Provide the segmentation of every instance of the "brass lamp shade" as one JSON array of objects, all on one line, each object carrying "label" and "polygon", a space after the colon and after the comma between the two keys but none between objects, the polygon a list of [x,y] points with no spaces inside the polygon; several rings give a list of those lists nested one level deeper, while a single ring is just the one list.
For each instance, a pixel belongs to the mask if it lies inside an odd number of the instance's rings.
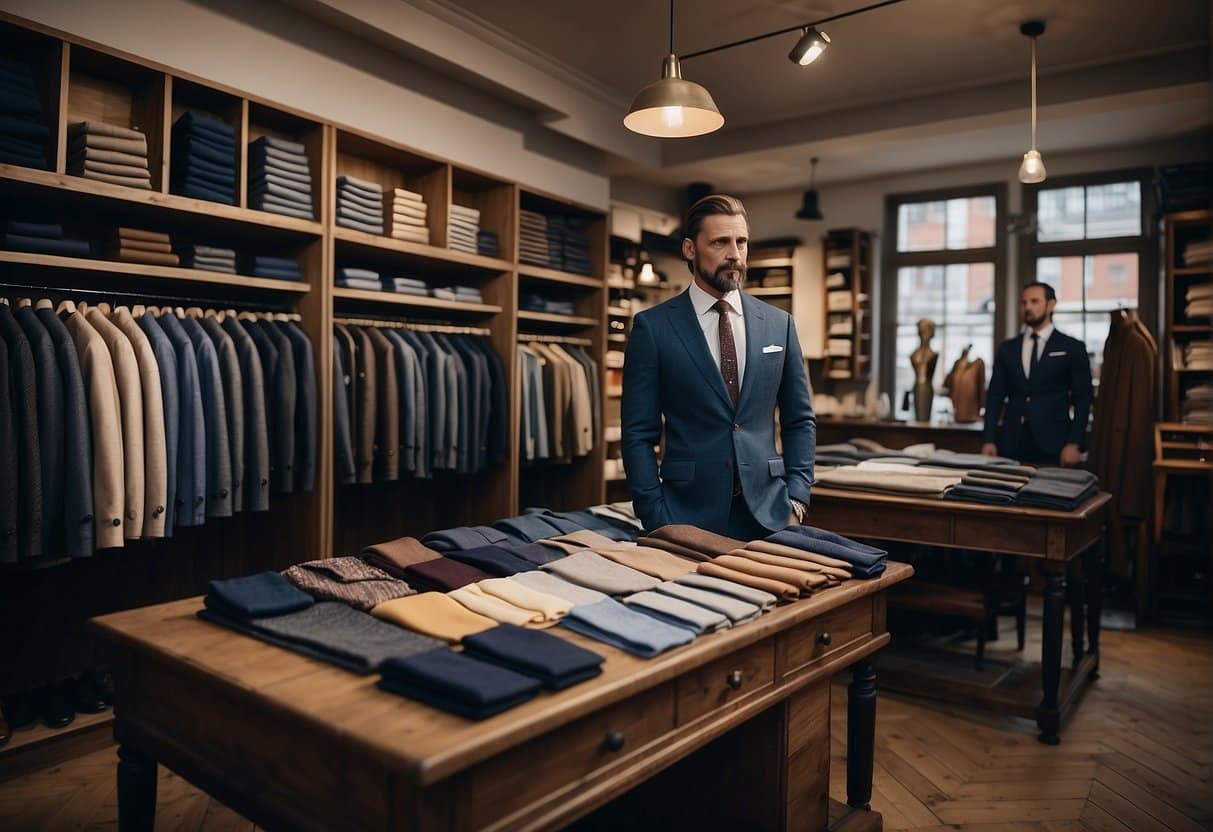
[{"label": "brass lamp shade", "polygon": [[664,59],[661,79],[644,87],[638,92],[624,121],[625,127],[639,134],[663,138],[692,137],[712,132],[723,126],[724,120],[708,91],[702,85],[682,79],[678,57],[672,53]]}]

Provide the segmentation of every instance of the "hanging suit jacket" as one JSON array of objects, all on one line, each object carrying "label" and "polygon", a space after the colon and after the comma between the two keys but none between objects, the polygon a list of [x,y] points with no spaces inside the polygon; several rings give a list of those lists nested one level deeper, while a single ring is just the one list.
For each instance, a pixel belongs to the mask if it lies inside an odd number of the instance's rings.
[{"label": "hanging suit jacket", "polygon": [[205,317],[199,320],[199,324],[215,350],[219,365],[225,407],[231,483],[231,508],[233,513],[244,510],[246,473],[245,466],[246,448],[244,385],[238,352],[234,341],[214,317]]},{"label": "hanging suit jacket", "polygon": [[245,319],[241,322],[254,341],[261,356],[265,385],[264,395],[270,453],[270,482],[272,490],[279,493],[292,493],[294,486],[294,430],[295,378],[293,356],[290,352],[289,340],[276,338],[279,334],[263,321]]},{"label": "hanging suit jacket", "polygon": [[358,420],[355,424],[354,440],[358,483],[369,483],[374,481],[375,442],[376,438],[378,410],[377,387],[378,369],[375,352],[370,338],[361,328],[349,327],[349,331],[355,345],[356,353],[355,398],[357,405]]},{"label": "hanging suit jacket", "polygon": [[192,341],[177,318],[171,314],[161,314],[154,319],[174,346],[178,371],[179,409],[179,424],[178,481],[176,505],[176,521],[178,526],[195,526],[204,524],[207,513],[206,499],[207,489],[207,429],[196,352]]},{"label": "hanging suit jacket", "polygon": [[33,356],[36,379],[36,395],[38,431],[38,452],[41,472],[42,500],[41,510],[43,555],[60,555],[64,553],[64,518],[63,514],[65,474],[64,469],[64,390],[53,340],[31,305],[14,310],[14,317],[26,336]]},{"label": "hanging suit jacket", "polygon": [[267,394],[260,354],[253,338],[243,325],[233,316],[225,315],[221,327],[232,339],[238,355],[243,388],[245,468],[244,482],[239,490],[243,510],[259,512],[268,510],[270,481],[270,443],[267,424]]},{"label": "hanging suit jacket", "polygon": [[168,484],[167,449],[163,392],[161,388],[160,371],[153,348],[145,333],[134,320],[127,307],[120,307],[111,312],[111,321],[132,346],[137,363],[140,380],[143,422],[144,449],[144,496],[142,538],[165,538]]},{"label": "hanging suit jacket", "polygon": [[353,447],[350,432],[350,419],[346,389],[346,370],[343,361],[339,335],[334,334],[332,340],[333,383],[333,434],[335,478],[337,483],[346,484],[355,482],[356,476],[353,455]]},{"label": "hanging suit jacket", "polygon": [[490,465],[497,466],[504,464],[509,441],[508,393],[503,362],[486,339],[478,338],[473,341],[485,356],[492,385],[490,398],[492,416],[487,434],[487,460]]},{"label": "hanging suit jacket", "polygon": [[127,539],[137,539],[142,535],[145,500],[145,476],[142,391],[137,360],[130,342],[108,319],[98,308],[89,307],[85,316],[87,321],[101,336],[110,351],[119,398],[124,460],[124,534]]},{"label": "hanging suit jacket", "polygon": [[[446,335],[439,333],[434,336],[435,340],[447,355],[448,394],[450,398],[447,408],[448,419],[452,419],[452,413],[456,416],[450,426],[456,436],[452,468],[459,473],[470,473],[470,453],[472,420],[469,402],[470,373],[462,358]],[[453,390],[449,385],[453,376]],[[456,404],[452,412],[452,402]]]},{"label": "hanging suit jacket", "polygon": [[429,332],[413,333],[425,351],[429,432],[429,444],[431,455],[430,470],[452,468],[449,452],[455,441],[456,437],[450,435],[449,429],[450,423],[447,413],[451,391],[447,388],[447,357]]},{"label": "hanging suit jacket", "polygon": [[[720,370],[710,352],[689,296],[685,292],[635,316],[625,359],[622,410],[622,451],[636,513],[648,530],[672,523],[686,523],[723,534],[729,515],[735,475],[754,520],[772,531],[785,527],[792,513],[791,498],[809,504],[815,446],[815,421],[797,334],[791,316],[741,292],[748,351],[737,407],[732,404]],[[777,454],[774,442],[774,411],[779,408],[783,453]],[[659,469],[653,448],[661,437],[664,415],[665,453]]]},{"label": "hanging suit jacket", "polygon": [[93,481],[95,544],[97,548],[123,547],[124,487],[124,462],[121,408],[111,355],[102,337],[87,321],[84,314],[77,310],[67,317],[65,325],[75,344],[88,398],[88,407],[93,436]]},{"label": "hanging suit jacket", "polygon": [[399,479],[399,414],[400,402],[398,377],[393,345],[377,327],[368,327],[363,330],[375,355],[376,374],[376,410],[373,475],[376,481],[391,481]]},{"label": "hanging suit jacket", "polygon": [[415,474],[416,396],[416,379],[415,356],[411,349],[395,330],[387,330],[382,333],[390,344],[395,367],[398,391],[398,415],[399,413],[397,456],[398,466],[400,475]]},{"label": "hanging suit jacket", "polygon": [[0,391],[12,400],[13,425],[16,430],[16,444],[17,464],[16,469],[9,469],[6,475],[17,479],[17,502],[19,513],[17,528],[17,549],[19,557],[23,559],[40,557],[43,553],[42,478],[37,402],[37,375],[33,354],[27,337],[7,304],[0,304],[0,338],[7,343],[10,385]]},{"label": "hanging suit jacket", "polygon": [[73,558],[93,556],[95,545],[94,501],[93,494],[93,443],[88,414],[88,399],[76,349],[71,335],[56,314],[50,301],[38,301],[35,312],[54,344],[59,374],[62,381],[63,421],[63,474],[62,551]]},{"label": "hanging suit jacket", "polygon": [[164,422],[166,483],[164,502],[164,527],[162,536],[171,538],[177,519],[179,438],[180,430],[179,377],[176,355],[172,343],[157,322],[155,317],[145,312],[138,319],[132,318],[147,339],[153,353],[158,370]]},{"label": "hanging suit jacket", "polygon": [[318,431],[318,398],[314,350],[309,339],[296,323],[288,321],[278,324],[292,344],[295,359],[296,381],[295,468],[295,489],[308,492],[314,490]]},{"label": "hanging suit jacket", "polygon": [[[1051,454],[1059,454],[1064,444],[1073,443],[1085,448],[1092,385],[1090,364],[1084,343],[1055,329],[1041,350],[1037,365],[1030,379],[1025,376],[1022,363],[1023,333],[1005,341],[996,350],[993,372],[986,398],[983,442],[997,442],[1000,455],[1017,459],[1026,424],[1039,449]],[[1001,431],[998,422],[1001,413]]]},{"label": "hanging suit jacket", "polygon": [[[7,342],[0,338],[0,411],[0,464],[6,472],[17,471],[17,450],[18,438],[13,409],[15,397],[12,393]],[[10,475],[0,477],[0,563],[15,563],[18,559],[18,524],[19,520],[18,493],[19,479]]]},{"label": "hanging suit jacket", "polygon": [[572,387],[572,429],[571,438],[574,456],[585,456],[593,448],[593,439],[592,402],[587,374],[583,366],[558,344],[550,344],[548,349],[568,366]]},{"label": "hanging suit jacket", "polygon": [[187,316],[179,321],[193,345],[198,368],[206,438],[206,515],[210,517],[227,517],[232,515],[231,474],[231,462],[226,405],[218,357],[213,345],[197,320]]},{"label": "hanging suit jacket", "polygon": [[346,375],[344,382],[343,392],[346,397],[350,423],[351,446],[356,466],[357,454],[357,432],[360,416],[357,409],[357,403],[355,399],[356,368],[356,346],[352,335],[346,327],[335,323],[334,329],[338,342],[342,363],[345,369]]},{"label": "hanging suit jacket", "polygon": [[416,417],[414,439],[414,473],[416,477],[428,478],[432,476],[432,455],[430,443],[430,415],[432,411],[429,399],[431,394],[428,385],[426,368],[428,349],[414,333],[407,330],[395,330],[394,334],[411,349],[415,357],[415,407]]}]

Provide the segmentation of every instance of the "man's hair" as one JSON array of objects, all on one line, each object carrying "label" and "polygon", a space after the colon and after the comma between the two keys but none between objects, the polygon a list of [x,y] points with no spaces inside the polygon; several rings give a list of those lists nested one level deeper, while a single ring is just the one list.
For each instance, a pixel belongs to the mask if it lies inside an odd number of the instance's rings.
[{"label": "man's hair", "polygon": [[1028,283],[1023,287],[1023,291],[1035,287],[1039,287],[1043,289],[1047,301],[1056,301],[1057,299],[1056,293],[1054,289],[1050,284],[1040,281],[1033,281]]},{"label": "man's hair", "polygon": [[[748,221],[744,206],[740,200],[733,196],[722,194],[711,194],[700,199],[690,206],[687,212],[684,223],[684,236],[694,241],[702,225],[704,218],[711,215],[740,216]],[[694,273],[694,266],[688,259],[687,264],[689,269]]]}]

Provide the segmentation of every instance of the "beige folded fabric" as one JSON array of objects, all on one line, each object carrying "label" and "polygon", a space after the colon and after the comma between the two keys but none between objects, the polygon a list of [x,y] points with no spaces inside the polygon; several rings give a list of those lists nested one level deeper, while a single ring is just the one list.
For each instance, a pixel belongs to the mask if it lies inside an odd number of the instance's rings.
[{"label": "beige folded fabric", "polygon": [[424,205],[424,198],[422,194],[402,188],[396,188],[385,192],[385,197],[420,203]]},{"label": "beige folded fabric", "polygon": [[416,242],[425,244],[429,244],[429,231],[423,228],[415,230],[405,227],[393,227],[389,235],[394,239]]},{"label": "beige folded fabric", "polygon": [[178,266],[180,263],[178,255],[170,253],[162,253],[146,251],[123,246],[111,249],[109,253],[111,258],[126,262],[166,266]]},{"label": "beige folded fabric", "polygon": [[759,564],[802,572],[809,576],[812,589],[819,589],[839,584],[843,578],[828,574],[820,570],[825,568],[804,560],[789,558],[743,549],[739,549],[729,555],[747,559]]},{"label": "beige folded fabric", "polygon": [[551,538],[542,539],[535,542],[549,547],[559,549],[569,554],[587,549],[609,548],[617,543],[596,532],[589,530],[580,530],[575,532]]},{"label": "beige folded fabric", "polygon": [[129,177],[112,175],[89,170],[85,170],[78,174],[84,177],[103,182],[135,188],[146,189],[151,189],[150,179],[144,179]]},{"label": "beige folded fabric", "polygon": [[784,557],[808,561],[828,570],[826,574],[832,574],[842,579],[851,577],[851,565],[845,561],[838,559],[793,547],[761,540],[756,540],[746,544],[745,549]]},{"label": "beige folded fabric", "polygon": [[730,581],[773,594],[781,601],[791,601],[799,597],[801,593],[797,586],[783,581],[761,577],[747,572],[742,572],[719,564],[713,561],[698,564],[697,573]]},{"label": "beige folded fabric", "polygon": [[75,152],[82,148],[93,148],[117,151],[143,156],[147,155],[147,143],[145,135],[139,134],[129,137],[106,135],[94,132],[82,133],[69,134],[69,153]]},{"label": "beige folded fabric", "polygon": [[544,622],[555,622],[567,615],[572,605],[563,598],[526,586],[509,578],[494,578],[480,581],[476,585],[487,594],[501,599],[519,608],[542,614]]},{"label": "beige folded fabric", "polygon": [[498,622],[512,624],[516,626],[527,626],[544,623],[544,617],[542,613],[518,607],[498,597],[485,593],[477,584],[470,584],[447,593],[449,597],[457,601],[471,611],[491,618]]},{"label": "beige folded fabric", "polygon": [[390,227],[394,228],[415,229],[419,229],[424,230],[428,228],[424,219],[416,218],[402,218],[394,216],[390,218],[389,223]]},{"label": "beige folded fabric", "polygon": [[808,595],[815,589],[823,588],[829,579],[822,574],[766,564],[744,557],[733,555],[724,555],[714,559],[713,563],[738,571],[764,578],[783,582],[798,587],[802,594]]},{"label": "beige folded fabric", "polygon": [[125,165],[146,170],[149,166],[146,155],[141,153],[131,153],[126,151],[110,148],[81,147],[69,151],[67,158],[68,169],[76,168],[87,162],[99,162],[118,165]]},{"label": "beige folded fabric", "polygon": [[170,234],[144,229],[128,227],[117,227],[117,235],[124,240],[139,240],[158,243],[167,243],[171,242]]},{"label": "beige folded fabric", "polygon": [[495,627],[498,622],[491,618],[472,612],[457,601],[440,592],[427,592],[416,595],[397,599],[380,604],[370,610],[373,616],[417,632],[457,644],[463,637]]},{"label": "beige folded fabric", "polygon": [[[150,173],[146,165],[119,164],[85,159],[82,167],[85,171],[94,171],[111,175],[145,179],[150,180]],[[78,171],[81,167],[78,163],[75,167]]]},{"label": "beige folded fabric", "polygon": [[384,207],[386,212],[393,216],[402,217],[410,217],[424,219],[428,214],[427,208],[423,203],[419,203],[404,201],[394,201]]},{"label": "beige folded fabric", "polygon": [[92,135],[99,135],[131,139],[144,137],[143,133],[135,128],[125,127],[98,121],[83,121],[70,124],[68,130],[69,135],[75,136],[82,133]]},{"label": "beige folded fabric", "polygon": [[172,247],[170,243],[160,242],[154,242],[138,239],[131,239],[120,235],[118,238],[118,243],[121,248],[140,251],[167,254],[172,253]]},{"label": "beige folded fabric", "polygon": [[595,552],[617,563],[666,581],[671,581],[682,575],[695,571],[697,562],[663,550],[647,546],[615,545],[617,546],[594,548]]}]

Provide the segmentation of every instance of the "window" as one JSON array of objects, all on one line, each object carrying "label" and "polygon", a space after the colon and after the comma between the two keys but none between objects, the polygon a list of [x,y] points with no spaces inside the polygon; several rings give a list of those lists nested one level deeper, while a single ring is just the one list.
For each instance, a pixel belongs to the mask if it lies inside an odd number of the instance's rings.
[{"label": "window", "polygon": [[[943,193],[888,196],[885,210],[894,229],[885,248],[882,297],[894,300],[881,311],[886,332],[891,324],[896,334],[882,349],[882,389],[893,391],[896,416],[914,418],[900,409],[907,392],[913,389],[914,375],[909,356],[919,347],[917,321],[929,317],[937,325],[932,347],[939,354],[933,379],[938,393],[948,372],[967,347],[971,358],[982,358],[991,372],[997,332],[996,303],[1004,269],[1000,218],[1004,187],[993,185]],[[941,419],[950,415],[951,403],[945,395],[935,396],[932,415]]]}]

